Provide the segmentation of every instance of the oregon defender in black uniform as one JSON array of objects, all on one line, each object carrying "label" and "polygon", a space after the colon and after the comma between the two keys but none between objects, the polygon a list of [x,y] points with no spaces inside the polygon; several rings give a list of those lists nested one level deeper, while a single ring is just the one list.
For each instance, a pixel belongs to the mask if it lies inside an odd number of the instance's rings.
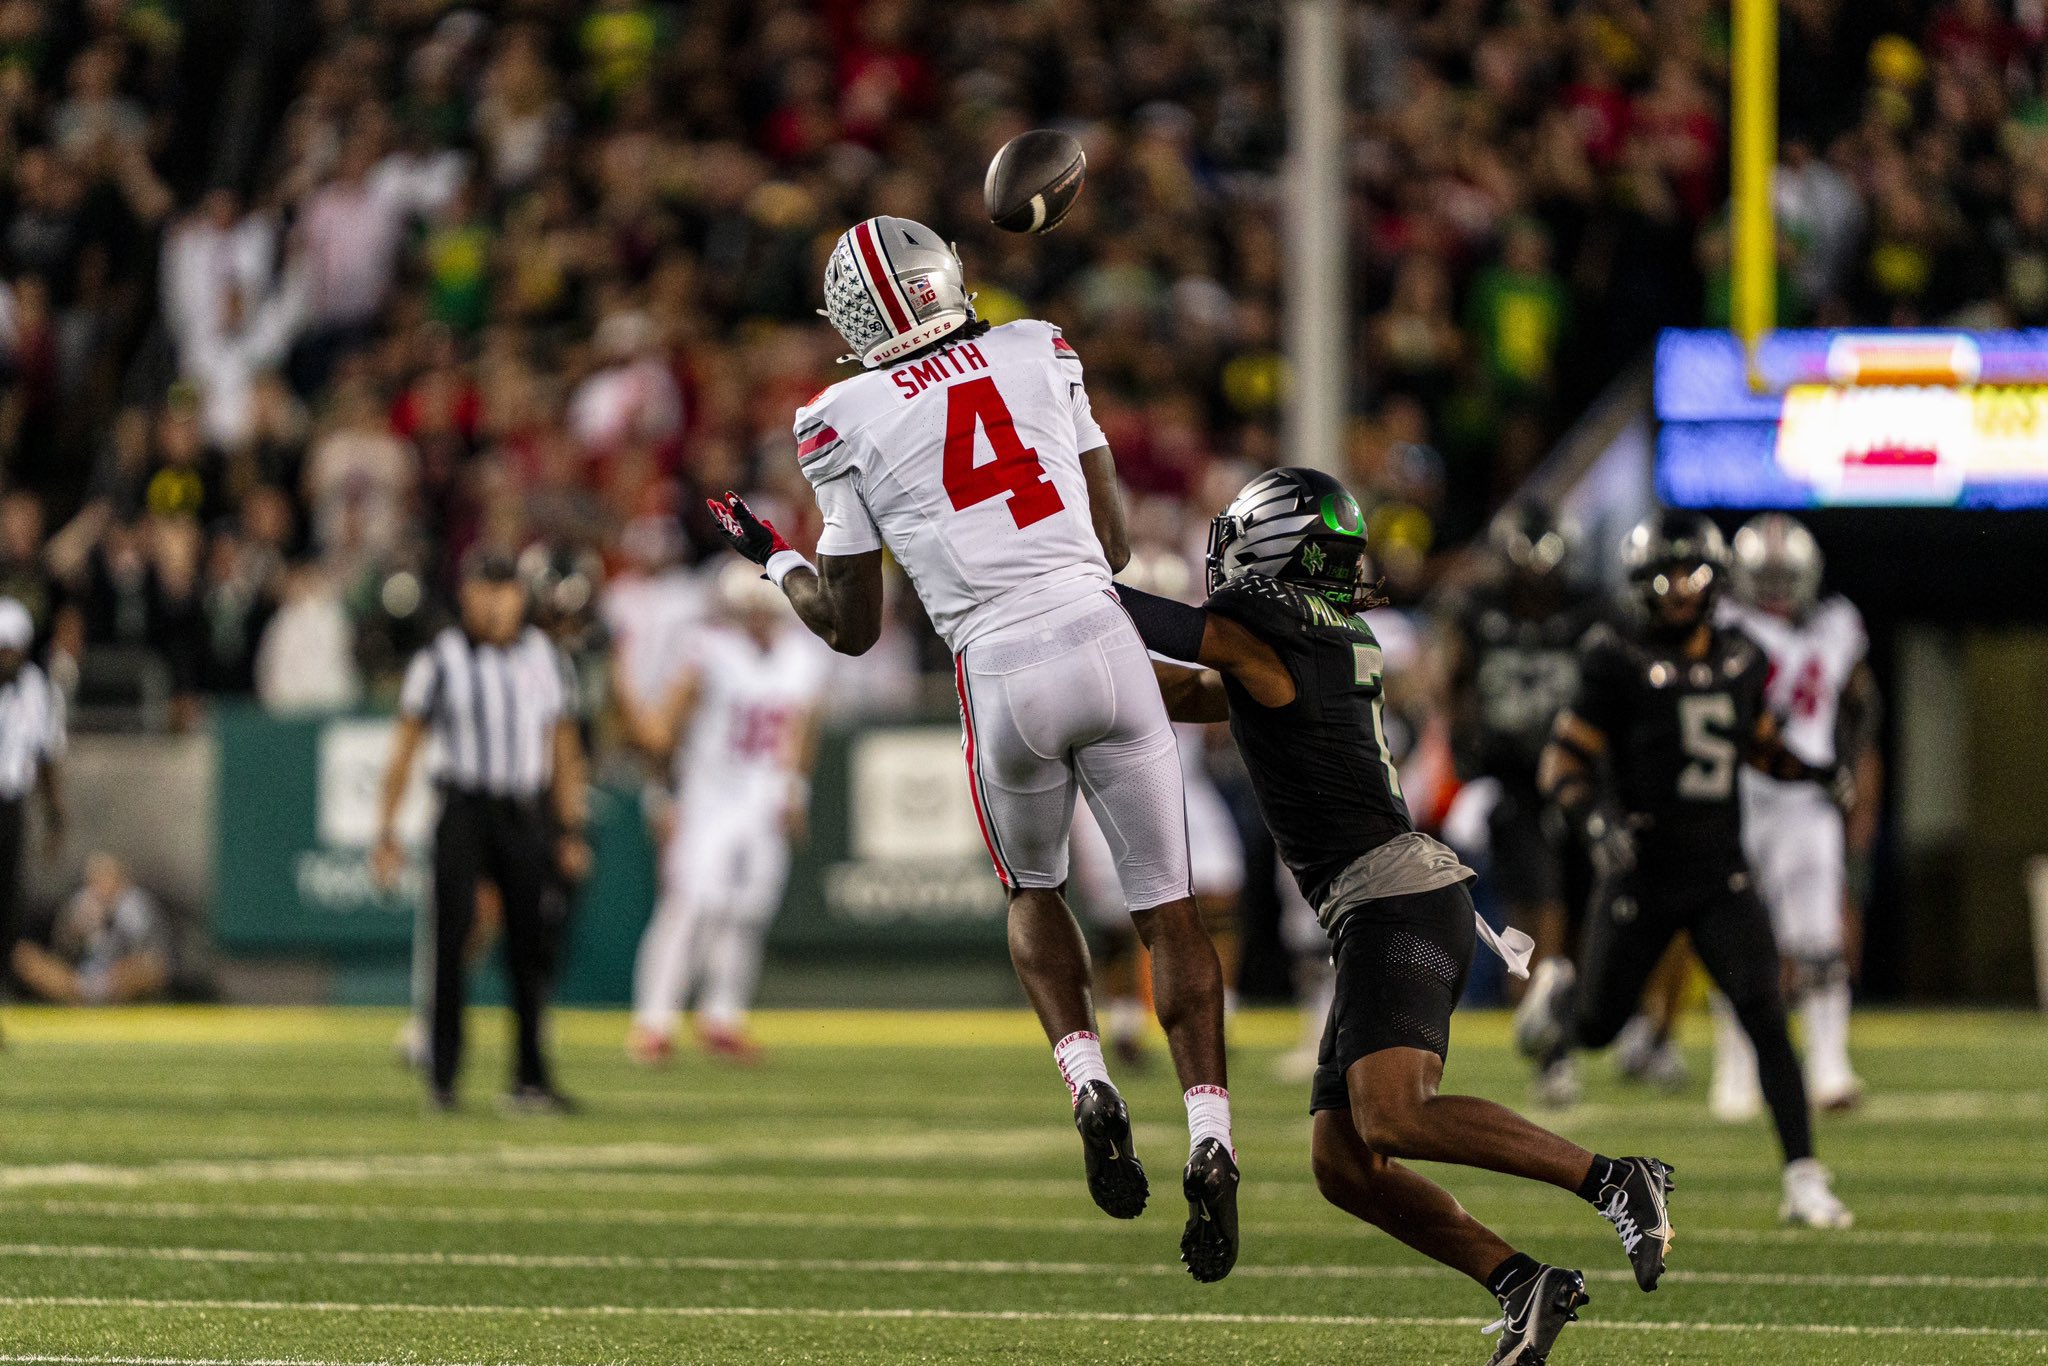
[{"label": "oregon defender in black uniform", "polygon": [[1538,961],[1569,952],[1562,847],[1552,831],[1536,781],[1537,763],[1556,717],[1570,703],[1578,688],[1578,642],[1600,616],[1599,598],[1571,582],[1568,562],[1573,542],[1568,528],[1542,505],[1524,501],[1500,512],[1489,528],[1488,541],[1496,572],[1447,607],[1451,628],[1447,648],[1453,743],[1462,777],[1493,777],[1502,791],[1490,819],[1491,862],[1515,923],[1535,937]]},{"label": "oregon defender in black uniform", "polygon": [[1504,1332],[1492,1362],[1536,1366],[1586,1298],[1583,1276],[1518,1253],[1400,1159],[1459,1163],[1544,1181],[1581,1194],[1617,1226],[1642,1288],[1655,1288],[1669,1240],[1667,1166],[1649,1158],[1603,1159],[1487,1100],[1438,1094],[1452,1016],[1478,934],[1464,867],[1449,849],[1413,829],[1383,737],[1380,648],[1361,613],[1369,604],[1364,523],[1357,504],[1336,480],[1315,471],[1283,468],[1258,477],[1216,519],[1210,539],[1210,599],[1203,609],[1120,588],[1149,647],[1169,657],[1199,662],[1216,672],[1160,667],[1161,683],[1177,720],[1229,720],[1279,850],[1333,939],[1338,985],[1312,1093],[1313,1165],[1319,1188],[1332,1203],[1486,1285],[1502,1304]]},{"label": "oregon defender in black uniform", "polygon": [[1582,644],[1580,693],[1559,719],[1541,765],[1543,786],[1585,843],[1598,875],[1576,982],[1560,975],[1555,991],[1531,992],[1517,1016],[1517,1039],[1531,1052],[1556,1058],[1572,1049],[1605,1047],[1633,1012],[1646,982],[1676,933],[1688,930],[1698,956],[1732,1005],[1758,1056],[1760,1080],[1786,1158],[1784,1217],[1818,1227],[1845,1227],[1850,1220],[1813,1157],[1810,1112],[1780,993],[1779,962],[1768,913],[1753,889],[1741,841],[1736,769],[1746,762],[1787,781],[1842,782],[1838,769],[1814,770],[1784,749],[1762,695],[1769,662],[1760,647],[1740,630],[1716,626],[1711,609],[1728,566],[1726,546],[1714,524],[1694,514],[1661,511],[1635,527],[1623,547],[1633,619],[1621,628],[1596,627]]}]

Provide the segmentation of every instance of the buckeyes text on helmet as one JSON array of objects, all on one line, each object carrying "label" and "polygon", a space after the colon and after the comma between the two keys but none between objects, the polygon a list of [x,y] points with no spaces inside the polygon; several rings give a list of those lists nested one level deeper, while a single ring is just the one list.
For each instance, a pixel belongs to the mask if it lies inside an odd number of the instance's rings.
[{"label": "buckeyes text on helmet", "polygon": [[862,365],[872,368],[898,360],[946,336],[976,318],[956,252],[930,228],[909,219],[881,215],[856,224],[838,239],[828,261],[824,277],[825,313]]}]

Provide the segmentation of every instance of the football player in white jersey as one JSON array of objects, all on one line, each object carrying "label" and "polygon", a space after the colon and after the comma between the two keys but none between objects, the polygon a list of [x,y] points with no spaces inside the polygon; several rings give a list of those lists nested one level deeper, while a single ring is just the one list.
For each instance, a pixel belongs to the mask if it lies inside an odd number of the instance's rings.
[{"label": "football player in white jersey", "polygon": [[[1112,1056],[1127,1066],[1144,1066],[1143,1034],[1145,1013],[1140,975],[1144,960],[1122,893],[1114,855],[1086,803],[1077,803],[1072,830],[1070,901],[1097,932],[1096,993],[1098,1004],[1105,1006]],[[1192,888],[1224,969],[1226,1015],[1234,1006],[1231,989],[1237,958],[1237,905],[1245,880],[1242,837],[1209,771],[1210,725],[1175,725],[1186,802]],[[1179,599],[1199,581],[1181,550],[1156,536],[1148,549],[1137,527],[1148,521],[1178,521],[1179,511],[1141,502],[1132,509],[1135,546],[1118,582]]]},{"label": "football player in white jersey", "polygon": [[1080,359],[1053,324],[1028,319],[992,328],[976,319],[954,251],[927,226],[883,216],[859,222],[839,239],[825,269],[826,314],[866,371],[831,386],[796,413],[797,456],[824,515],[815,567],[732,495],[711,504],[730,540],[781,587],[806,625],[842,653],[863,653],[879,634],[884,545],[902,567],[954,655],[971,795],[993,863],[1009,895],[1008,932],[1013,963],[1045,1030],[1073,1102],[1092,1198],[1112,1217],[1136,1217],[1149,1189],[1132,1149],[1128,1111],[1109,1078],[1097,1033],[1086,943],[1062,895],[1076,791],[1087,799],[1111,845],[1125,901],[1153,958],[1154,1000],[1186,1098],[1191,1150],[1182,1185],[1190,1207],[1182,1256],[1196,1280],[1220,1280],[1237,1258],[1236,1169],[1225,1085],[1222,971],[1191,894],[1182,778],[1172,729],[1143,644],[1111,585],[1130,553],[1113,458],[1090,409]]},{"label": "football player in white jersey", "polygon": [[750,1062],[759,1055],[744,1026],[758,980],[766,935],[787,884],[791,841],[805,832],[817,711],[829,669],[829,655],[791,620],[782,598],[749,566],[736,563],[718,577],[720,618],[698,632],[691,657],[657,708],[636,707],[622,688],[621,710],[637,744],[673,762],[675,813],[661,857],[659,900],[642,937],[635,966],[633,1022],[627,1051],[638,1061],[657,1064],[671,1055],[680,1008],[696,989],[699,1042],[712,1053]]},{"label": "football player in white jersey", "polygon": [[[1838,594],[1821,598],[1822,555],[1810,531],[1784,513],[1765,513],[1744,524],[1733,541],[1735,601],[1724,603],[1722,614],[1763,646],[1770,662],[1765,701],[1777,715],[1786,745],[1810,766],[1835,764],[1858,776],[1855,801],[1859,806],[1875,798],[1877,691],[1866,657],[1867,639],[1858,609]],[[1804,1026],[1807,1085],[1816,1106],[1836,1110],[1853,1108],[1862,1093],[1848,1053],[1850,982],[1845,817],[1830,793],[1814,783],[1785,782],[1745,769],[1741,778],[1745,851],[1767,906]],[[1751,1117],[1761,1108],[1755,1053],[1724,1005],[1716,1001],[1716,1059],[1710,1102],[1715,1115],[1733,1121]]]}]

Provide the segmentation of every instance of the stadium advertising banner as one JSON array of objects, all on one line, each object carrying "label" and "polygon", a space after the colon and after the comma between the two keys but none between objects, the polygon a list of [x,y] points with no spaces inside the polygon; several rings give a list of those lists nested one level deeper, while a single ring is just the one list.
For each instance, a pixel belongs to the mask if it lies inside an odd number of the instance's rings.
[{"label": "stadium advertising banner", "polygon": [[2012,508],[2048,506],[2048,330],[1995,332],[1789,330],[1767,335],[1757,347],[1755,385],[1740,341],[1728,332],[1667,330],[1658,342],[1655,370],[1658,489],[1664,500],[1676,506],[1797,509],[1830,506],[1898,506]]},{"label": "stadium advertising banner", "polygon": [[395,891],[383,894],[371,882],[367,856],[375,835],[378,787],[390,748],[391,721],[377,718],[272,717],[257,709],[222,709],[214,723],[220,747],[218,868],[214,931],[223,947],[244,952],[408,945],[416,908],[427,893],[423,851],[433,807],[424,778],[416,777],[401,811],[401,834],[414,853]]},{"label": "stadium advertising banner", "polygon": [[845,951],[1002,945],[1005,941],[1005,899],[990,865],[969,796],[957,724],[895,725],[826,733],[815,777],[811,840],[795,863],[786,907],[772,939],[783,948]]},{"label": "stadium advertising banner", "polygon": [[[416,910],[428,893],[427,855],[436,805],[422,759],[401,808],[398,827],[411,856],[398,887],[386,894],[373,885],[367,865],[393,723],[388,718],[356,716],[273,717],[255,708],[221,708],[213,725],[219,748],[217,889],[212,929],[219,946],[233,954],[323,959],[343,965],[398,964],[409,948]],[[1004,897],[989,865],[967,790],[957,723],[829,729],[821,738],[808,841],[796,850],[788,893],[770,941],[776,950],[797,958],[896,957],[923,952],[1004,952]],[[594,793],[591,831],[598,859],[577,915],[563,995],[574,1002],[623,1001],[635,947],[653,905],[655,850],[637,790],[601,788]]]}]

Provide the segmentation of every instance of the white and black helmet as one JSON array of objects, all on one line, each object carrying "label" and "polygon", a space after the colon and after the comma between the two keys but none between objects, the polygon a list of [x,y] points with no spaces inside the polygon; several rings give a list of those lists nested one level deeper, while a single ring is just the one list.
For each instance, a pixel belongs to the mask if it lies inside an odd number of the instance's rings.
[{"label": "white and black helmet", "polygon": [[[1622,544],[1620,561],[1629,586],[1629,598],[1643,623],[1662,633],[1686,632],[1709,617],[1730,563],[1726,542],[1714,523],[1700,514],[1667,508],[1651,513],[1632,529]],[[1682,617],[1663,610],[1667,599],[1686,608]]]},{"label": "white and black helmet", "polygon": [[1208,588],[1211,594],[1244,575],[1259,575],[1299,585],[1347,608],[1361,601],[1368,571],[1367,534],[1363,513],[1354,497],[1331,475],[1307,468],[1285,467],[1262,474],[1248,483],[1212,522],[1207,555]]},{"label": "white and black helmet", "polygon": [[824,276],[825,315],[852,349],[852,357],[871,368],[899,359],[958,329],[975,318],[957,255],[937,233],[916,221],[880,215],[857,224],[841,236],[829,257]]},{"label": "white and black helmet", "polygon": [[1782,512],[1766,512],[1745,523],[1734,535],[1731,580],[1735,593],[1743,602],[1766,610],[1802,618],[1818,601],[1824,566],[1822,553],[1814,537],[1800,522]]}]

